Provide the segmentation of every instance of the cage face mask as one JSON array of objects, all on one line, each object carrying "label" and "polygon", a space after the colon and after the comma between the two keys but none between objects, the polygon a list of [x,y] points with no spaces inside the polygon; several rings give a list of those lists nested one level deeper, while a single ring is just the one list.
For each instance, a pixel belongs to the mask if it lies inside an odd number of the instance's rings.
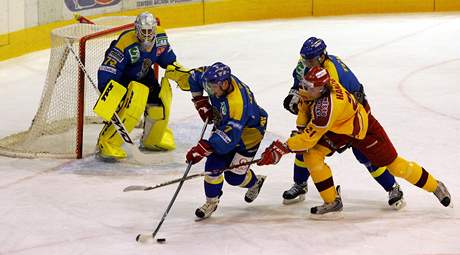
[{"label": "cage face mask", "polygon": [[156,34],[157,23],[155,17],[150,13],[146,13],[146,12],[138,15],[135,22],[135,27],[136,35],[142,47],[141,47],[143,51],[150,52],[154,46]]}]

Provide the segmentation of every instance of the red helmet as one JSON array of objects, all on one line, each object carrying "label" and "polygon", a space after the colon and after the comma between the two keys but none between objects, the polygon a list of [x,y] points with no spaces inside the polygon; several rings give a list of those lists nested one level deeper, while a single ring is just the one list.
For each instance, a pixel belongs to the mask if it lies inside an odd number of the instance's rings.
[{"label": "red helmet", "polygon": [[320,87],[324,86],[328,84],[330,80],[330,78],[329,74],[326,69],[323,68],[318,66],[317,66],[310,68],[306,75],[305,73],[304,78],[311,87]]}]

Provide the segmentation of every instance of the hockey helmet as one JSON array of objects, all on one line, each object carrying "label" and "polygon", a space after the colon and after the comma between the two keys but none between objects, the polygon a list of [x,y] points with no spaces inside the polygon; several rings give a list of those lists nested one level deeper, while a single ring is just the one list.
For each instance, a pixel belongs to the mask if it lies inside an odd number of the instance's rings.
[{"label": "hockey helmet", "polygon": [[229,80],[230,80],[231,75],[231,71],[230,67],[220,62],[216,62],[210,66],[206,68],[206,69],[202,76],[203,84],[203,86],[205,90],[209,95],[213,95],[212,88],[212,86],[221,85],[222,85],[224,81]]},{"label": "hockey helmet", "polygon": [[306,89],[311,88],[322,87],[326,86],[329,82],[330,80],[330,76],[326,69],[317,66],[315,67],[309,69],[309,70],[304,77],[304,80],[300,83],[303,83],[301,85]]},{"label": "hockey helmet", "polygon": [[317,58],[323,54],[327,54],[326,49],[327,46],[323,40],[315,37],[309,37],[304,43],[300,51],[300,55],[305,59],[310,59]]},{"label": "hockey helmet", "polygon": [[149,51],[151,50],[154,44],[154,40],[156,36],[156,32],[157,24],[156,19],[153,14],[152,14],[148,12],[143,12],[137,16],[135,22],[134,21],[135,27],[135,32],[138,39],[141,44],[143,49]]}]

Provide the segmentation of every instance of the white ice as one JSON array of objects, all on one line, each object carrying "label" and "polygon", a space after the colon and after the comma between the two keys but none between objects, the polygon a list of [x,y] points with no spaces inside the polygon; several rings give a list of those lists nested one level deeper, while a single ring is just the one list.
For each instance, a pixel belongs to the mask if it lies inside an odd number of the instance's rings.
[{"label": "white ice", "polygon": [[[221,61],[230,65],[234,73],[252,88],[257,100],[270,114],[268,132],[261,148],[277,138],[285,139],[295,126],[295,117],[282,108],[282,101],[292,84],[291,73],[299,56],[300,47],[308,36],[319,36],[327,42],[329,54],[341,56],[364,85],[375,116],[379,119],[402,156],[420,163],[449,188],[454,208],[444,208],[435,197],[403,180],[399,180],[408,206],[397,212],[387,206],[387,194],[348,151],[328,159],[336,184],[341,184],[344,207],[344,219],[330,222],[309,220],[309,208],[322,202],[312,183],[305,202],[288,206],[282,205],[281,193],[292,184],[293,155],[287,156],[275,167],[254,167],[255,172],[269,175],[259,197],[252,205],[243,201],[245,190],[227,185],[217,211],[207,221],[195,222],[194,210],[204,202],[202,180],[196,179],[186,182],[158,235],[167,239],[165,244],[139,244],[134,241],[136,234],[152,231],[159,221],[177,185],[151,191],[123,193],[122,189],[128,185],[152,185],[180,177],[187,166],[183,163],[184,152],[198,140],[201,124],[187,93],[175,89],[172,121],[179,147],[177,151],[168,155],[172,163],[147,166],[128,163],[108,164],[99,162],[92,156],[80,160],[20,159],[0,157],[0,255],[49,254],[335,254],[460,254],[460,213],[456,206],[460,205],[460,84],[460,15],[456,13],[442,14],[423,14],[313,18],[234,23],[169,30],[167,34],[180,61],[189,68]],[[42,51],[0,63],[0,107],[2,114],[0,137],[27,129],[38,106],[47,68],[49,51]],[[202,163],[192,167],[192,174],[202,171]]]}]

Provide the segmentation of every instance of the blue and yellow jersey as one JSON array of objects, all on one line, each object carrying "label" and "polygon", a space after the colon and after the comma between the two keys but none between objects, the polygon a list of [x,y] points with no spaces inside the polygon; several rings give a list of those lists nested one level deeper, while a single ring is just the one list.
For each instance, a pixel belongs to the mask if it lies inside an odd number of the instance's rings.
[{"label": "blue and yellow jersey", "polygon": [[[259,106],[256,102],[253,94],[248,86],[232,75],[231,80],[231,85],[234,90],[225,96],[221,97],[210,96],[211,104],[213,108],[213,114],[214,128],[212,134],[208,140],[216,153],[221,154],[225,154],[235,149],[242,151],[249,151],[257,148],[261,141],[265,132],[268,116],[264,109]],[[195,69],[189,79],[190,88],[193,95],[202,95],[203,91],[202,74],[206,67]]]},{"label": "blue and yellow jersey", "polygon": [[353,95],[349,92],[338,82],[333,78],[330,79],[329,92],[314,101],[304,102],[302,101],[299,106],[299,111],[297,119],[297,125],[305,127],[303,132],[288,139],[287,144],[292,151],[299,152],[308,150],[314,146],[326,132],[330,131],[334,133],[347,135],[356,139],[364,139],[367,132],[368,124],[368,114],[362,105],[357,102]]},{"label": "blue and yellow jersey", "polygon": [[105,58],[98,71],[98,86],[100,91],[103,91],[107,83],[112,79],[127,87],[130,81],[137,81],[149,86],[157,84],[156,79],[153,74],[152,65],[156,63],[163,68],[177,60],[176,56],[169,44],[167,36],[165,32],[161,27],[157,27],[157,34],[155,39],[155,43],[151,52],[146,52],[142,51],[134,30],[129,30],[122,33],[117,40],[114,40],[106,51]]},{"label": "blue and yellow jersey", "polygon": [[[357,92],[363,92],[363,88],[362,86],[352,71],[337,57],[329,54],[323,64],[323,68],[327,70],[332,79],[339,81],[346,90],[352,93]],[[299,60],[297,65],[293,72],[294,84],[292,87],[292,89],[298,90],[300,85],[299,84],[301,80],[304,75],[308,70],[301,60]]]}]

